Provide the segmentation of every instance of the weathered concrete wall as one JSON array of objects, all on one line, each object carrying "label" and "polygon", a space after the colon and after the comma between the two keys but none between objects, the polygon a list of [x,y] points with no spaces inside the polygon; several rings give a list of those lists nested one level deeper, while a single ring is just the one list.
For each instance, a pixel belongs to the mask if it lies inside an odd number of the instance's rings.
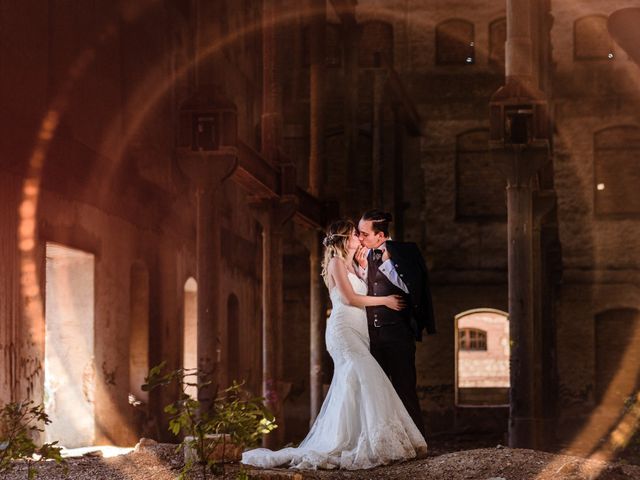
[{"label": "weathered concrete wall", "polygon": [[[190,19],[174,15],[171,6],[128,4],[122,13],[110,2],[76,8],[64,2],[53,2],[50,12],[38,2],[24,2],[17,8],[0,8],[0,45],[3,71],[13,71],[20,75],[4,75],[0,81],[3,108],[1,123],[6,133],[0,141],[1,222],[2,245],[0,346],[3,357],[0,402],[28,398],[42,401],[44,343],[33,338],[45,333],[41,325],[27,325],[22,318],[16,235],[21,174],[36,139],[38,126],[48,101],[59,107],[61,122],[46,153],[37,213],[39,280],[44,285],[44,245],[48,240],[95,254],[95,410],[96,442],[132,445],[142,433],[169,438],[160,414],[172,392],[153,393],[142,412],[137,412],[127,403],[130,390],[131,272],[134,264],[148,271],[149,366],[166,360],[171,368],[181,366],[184,282],[195,273],[195,203],[187,183],[172,159],[177,107],[193,87],[193,73],[177,76],[181,68],[188,68],[193,56]],[[246,194],[230,183],[224,190],[224,214],[222,219],[224,288],[219,313],[220,343],[211,347],[220,351],[221,370],[226,369],[226,299],[233,293],[239,300],[240,335],[248,340],[242,356],[240,369],[255,393],[260,385],[259,231],[246,206]],[[258,93],[251,77],[227,80],[220,70],[217,79],[236,88],[230,94],[248,102],[239,103],[241,132],[248,144],[255,144],[256,115],[251,108]],[[249,73],[259,65],[253,49],[243,52]],[[54,102],[69,80],[74,82],[58,104]],[[167,43],[167,30],[176,34]],[[223,371],[219,380],[228,381]]]}]

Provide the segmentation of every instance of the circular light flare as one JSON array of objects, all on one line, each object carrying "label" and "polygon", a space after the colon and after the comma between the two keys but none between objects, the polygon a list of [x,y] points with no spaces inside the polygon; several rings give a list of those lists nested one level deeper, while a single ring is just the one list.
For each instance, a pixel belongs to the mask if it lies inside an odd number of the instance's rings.
[{"label": "circular light flare", "polygon": [[[31,232],[31,223],[36,214],[40,183],[40,170],[45,158],[46,149],[56,130],[59,116],[58,112],[50,112],[43,122],[41,131],[38,139],[40,144],[36,146],[31,159],[30,166],[34,175],[30,176],[24,181],[23,198],[19,211],[22,222],[19,227],[20,231]],[[21,269],[23,273],[30,273],[34,275],[28,275],[30,286],[23,285],[23,294],[36,302],[25,306],[28,316],[39,317],[43,315],[39,288],[35,276],[34,250],[35,239],[24,238],[20,243],[23,256]],[[133,128],[128,129],[125,135],[127,141],[140,126],[143,119],[168,87],[166,83],[157,90],[149,95],[150,99],[133,122]],[[193,64],[210,55],[235,39],[227,38],[217,44],[211,46],[199,55],[200,58],[192,60],[192,64],[182,69],[176,77],[180,77],[193,68]],[[94,52],[86,52],[86,56],[72,68],[71,77],[79,77],[86,66],[93,60]],[[628,432],[621,422],[613,432],[617,441]],[[228,37],[240,37],[259,29],[253,26]],[[286,23],[287,15],[283,15],[276,23]],[[604,191],[604,184],[599,184],[596,189]],[[473,59],[467,56],[466,63],[472,63]],[[68,85],[73,85],[76,78],[72,78]],[[615,54],[609,53],[608,58],[613,59]],[[640,406],[640,399],[636,399],[636,405]],[[374,10],[369,7],[361,10]],[[122,142],[123,149],[127,142]]]}]

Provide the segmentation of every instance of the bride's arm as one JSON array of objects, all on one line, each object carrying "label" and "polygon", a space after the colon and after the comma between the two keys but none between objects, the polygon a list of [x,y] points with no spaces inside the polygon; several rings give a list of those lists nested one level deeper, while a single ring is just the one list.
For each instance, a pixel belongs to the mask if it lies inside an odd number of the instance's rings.
[{"label": "bride's arm", "polygon": [[347,304],[358,307],[379,306],[385,306],[394,310],[401,310],[404,306],[402,297],[395,295],[383,296],[383,297],[360,295],[354,292],[353,288],[348,278],[348,274],[347,269],[343,262],[334,257],[329,261],[328,270],[336,285],[341,296]]}]

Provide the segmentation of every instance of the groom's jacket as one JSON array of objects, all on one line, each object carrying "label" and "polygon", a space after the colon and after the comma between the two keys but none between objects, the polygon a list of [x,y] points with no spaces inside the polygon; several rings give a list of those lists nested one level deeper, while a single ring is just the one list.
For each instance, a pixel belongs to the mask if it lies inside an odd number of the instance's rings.
[{"label": "groom's jacket", "polygon": [[408,306],[403,311],[397,312],[383,306],[366,308],[370,327],[386,326],[401,322],[406,322],[413,332],[415,339],[421,341],[423,329],[429,334],[436,334],[436,329],[429,283],[427,267],[417,245],[412,242],[400,242],[388,240],[385,244],[395,269],[409,291],[408,295],[394,285],[376,268],[368,268],[367,282],[369,295],[381,296],[395,294],[403,295]]}]

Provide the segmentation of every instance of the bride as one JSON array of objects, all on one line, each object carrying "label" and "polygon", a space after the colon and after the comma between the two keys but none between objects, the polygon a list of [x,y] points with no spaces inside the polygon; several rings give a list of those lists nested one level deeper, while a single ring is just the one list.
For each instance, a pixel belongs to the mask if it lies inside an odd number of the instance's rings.
[{"label": "bride", "polygon": [[241,459],[244,464],[267,468],[286,465],[300,469],[365,469],[426,454],[427,445],[382,369],[370,353],[367,319],[364,307],[382,305],[395,310],[404,308],[400,296],[377,297],[366,295],[367,286],[356,274],[354,268],[354,255],[360,245],[355,225],[350,221],[337,221],[330,226],[324,241],[325,250],[322,276],[329,290],[333,311],[328,319],[325,337],[327,348],[334,362],[334,376],[318,417],[306,437],[297,448],[290,447],[276,451],[260,448],[244,452]]}]

